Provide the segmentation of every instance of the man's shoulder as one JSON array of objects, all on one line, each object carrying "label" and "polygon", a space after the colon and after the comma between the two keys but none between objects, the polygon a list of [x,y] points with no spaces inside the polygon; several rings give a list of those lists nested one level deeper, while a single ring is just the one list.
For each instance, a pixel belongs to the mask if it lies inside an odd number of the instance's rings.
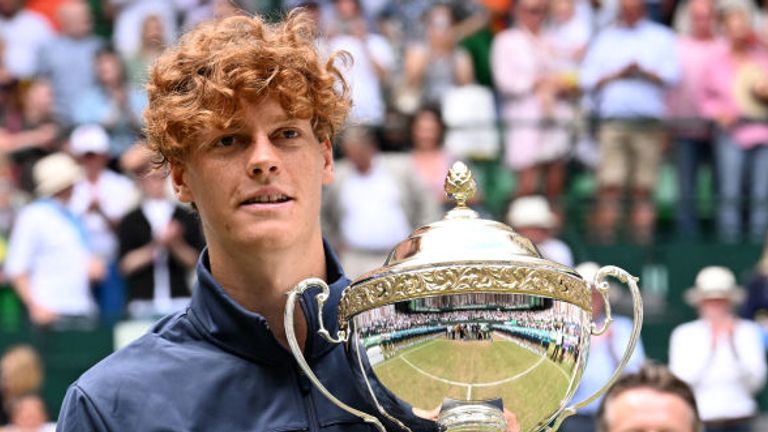
[{"label": "man's shoulder", "polygon": [[202,356],[214,351],[213,347],[203,339],[191,324],[185,311],[163,319],[144,335],[128,345],[105,358],[83,374],[76,382],[77,386],[94,400],[105,399],[110,400],[129,387],[136,397],[140,397],[143,391],[155,390],[164,383],[172,380],[180,373],[190,373],[195,362]]}]

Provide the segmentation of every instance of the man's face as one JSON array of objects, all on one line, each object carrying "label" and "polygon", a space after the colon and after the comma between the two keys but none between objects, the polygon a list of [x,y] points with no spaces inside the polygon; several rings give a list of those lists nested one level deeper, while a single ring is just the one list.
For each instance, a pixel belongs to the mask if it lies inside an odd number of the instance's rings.
[{"label": "man's face", "polygon": [[194,202],[200,214],[207,242],[212,250],[276,250],[307,243],[315,237],[320,238],[319,218],[322,186],[333,180],[333,164],[330,142],[318,142],[308,119],[290,118],[275,99],[270,98],[254,104],[245,104],[245,125],[242,129],[224,131],[212,130],[203,134],[201,146],[193,149],[184,163],[171,164],[172,179],[178,198],[184,202]]},{"label": "man's face", "polygon": [[648,388],[635,388],[623,392],[609,401],[605,411],[606,432],[694,432],[694,415],[690,406],[681,398],[675,394],[661,392]]}]

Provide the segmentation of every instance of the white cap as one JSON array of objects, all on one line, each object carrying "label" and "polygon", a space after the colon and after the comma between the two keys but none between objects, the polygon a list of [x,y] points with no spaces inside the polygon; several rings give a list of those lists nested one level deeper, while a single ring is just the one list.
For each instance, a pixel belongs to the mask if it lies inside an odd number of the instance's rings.
[{"label": "white cap", "polygon": [[580,264],[575,267],[576,272],[586,281],[590,283],[594,281],[595,277],[600,269],[600,265],[595,262],[587,261]]},{"label": "white cap", "polygon": [[542,196],[526,196],[516,199],[510,206],[507,215],[507,222],[513,227],[529,227],[554,228],[557,223],[557,219],[555,215],[552,211],[546,198]]},{"label": "white cap", "polygon": [[95,124],[85,124],[74,129],[70,136],[70,148],[73,155],[80,156],[88,153],[105,154],[109,153],[109,136],[105,130],[99,125]]},{"label": "white cap", "polygon": [[82,178],[82,172],[80,167],[71,156],[64,153],[58,152],[45,157],[39,160],[33,167],[33,177],[35,181],[35,191],[38,196],[43,197],[50,197],[73,185]]},{"label": "white cap", "polygon": [[735,277],[732,271],[725,267],[719,266],[709,266],[700,270],[696,278],[695,286],[689,289],[685,293],[685,300],[690,304],[694,306],[703,300],[712,299],[725,299],[729,300],[733,303],[740,303],[744,298],[745,292],[737,285]]}]

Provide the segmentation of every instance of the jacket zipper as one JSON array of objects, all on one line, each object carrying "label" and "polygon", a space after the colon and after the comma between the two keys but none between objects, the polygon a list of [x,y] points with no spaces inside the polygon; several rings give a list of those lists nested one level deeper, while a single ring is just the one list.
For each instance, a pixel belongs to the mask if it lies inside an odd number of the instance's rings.
[{"label": "jacket zipper", "polygon": [[[320,432],[320,426],[317,417],[316,409],[312,395],[311,389],[304,395],[305,399],[305,404],[308,418],[309,432]],[[304,375],[301,379],[307,379]]]}]

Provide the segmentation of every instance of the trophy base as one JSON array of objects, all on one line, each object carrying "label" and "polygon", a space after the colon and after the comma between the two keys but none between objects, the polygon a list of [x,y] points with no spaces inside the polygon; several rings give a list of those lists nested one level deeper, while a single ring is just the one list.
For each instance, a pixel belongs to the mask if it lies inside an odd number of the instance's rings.
[{"label": "trophy base", "polygon": [[494,401],[464,401],[446,400],[440,413],[437,420],[440,432],[505,432],[507,428],[506,420],[501,409],[495,406]]}]

